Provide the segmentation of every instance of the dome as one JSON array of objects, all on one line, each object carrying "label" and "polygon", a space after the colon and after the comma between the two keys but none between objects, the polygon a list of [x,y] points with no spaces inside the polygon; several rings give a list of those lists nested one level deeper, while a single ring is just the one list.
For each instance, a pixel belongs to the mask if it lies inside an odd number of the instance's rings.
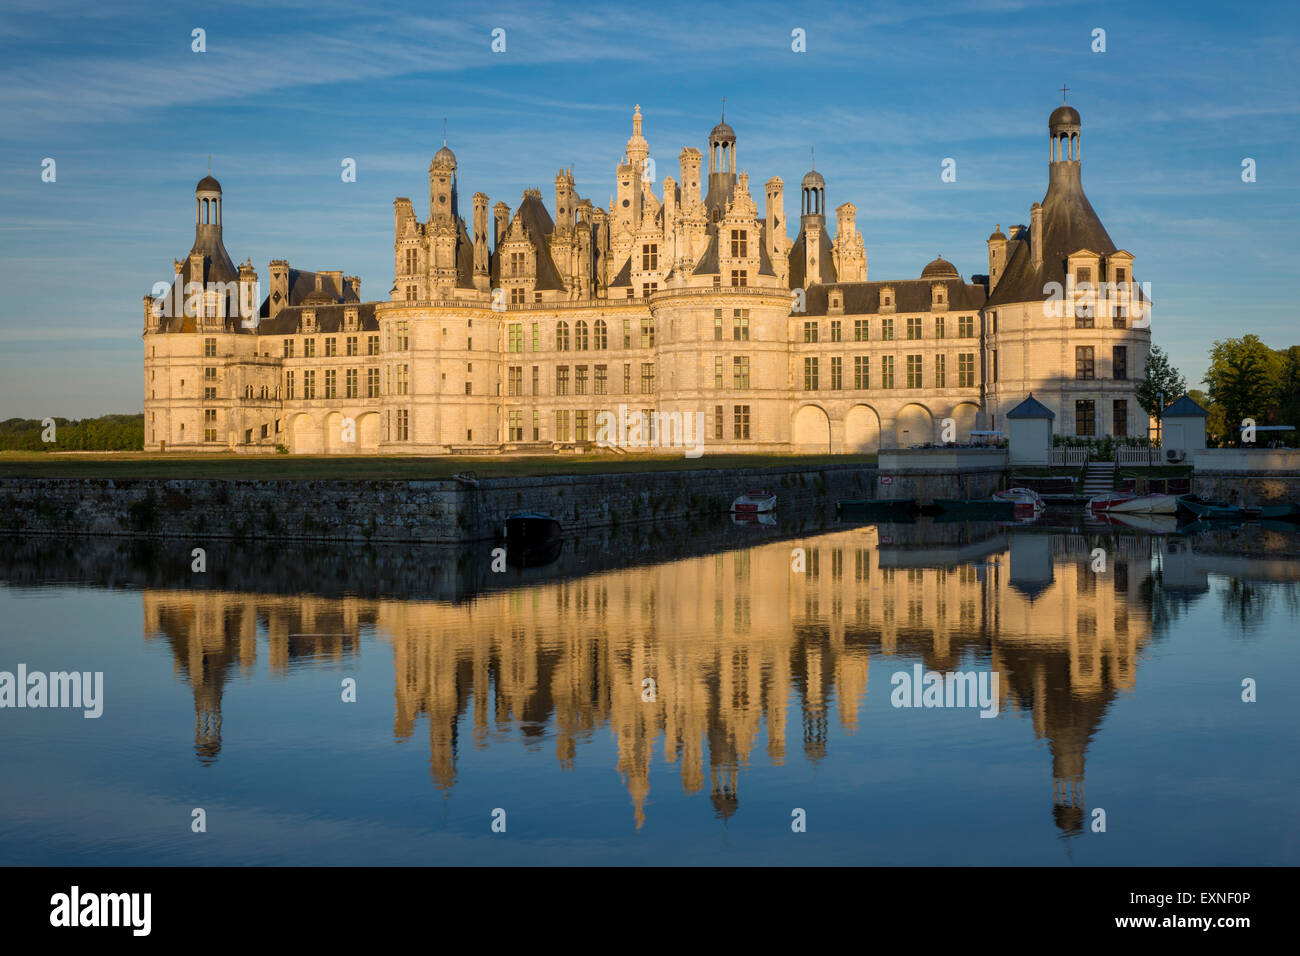
[{"label": "dome", "polygon": [[453,152],[444,144],[434,155],[433,160],[433,164],[448,163],[452,165],[456,165],[456,158]]},{"label": "dome", "polygon": [[921,278],[960,278],[959,274],[955,266],[940,256],[935,260],[926,265],[921,274]]},{"label": "dome", "polygon": [[811,170],[802,178],[801,185],[802,188],[824,188],[825,182],[821,174],[815,170]]},{"label": "dome", "polygon": [[198,182],[196,186],[196,192],[205,191],[214,191],[219,193],[222,191],[220,183],[212,176],[208,175]]},{"label": "dome", "polygon": [[1001,230],[999,223],[995,230],[989,237],[989,241],[998,240],[1006,240],[1007,237]]},{"label": "dome", "polygon": [[1062,105],[1053,111],[1049,119],[1049,127],[1054,128],[1060,126],[1080,126],[1081,122],[1079,113],[1074,108],[1067,105]]},{"label": "dome", "polygon": [[712,130],[709,137],[710,143],[730,143],[734,144],[736,141],[736,136],[734,130],[723,121],[716,125]]}]

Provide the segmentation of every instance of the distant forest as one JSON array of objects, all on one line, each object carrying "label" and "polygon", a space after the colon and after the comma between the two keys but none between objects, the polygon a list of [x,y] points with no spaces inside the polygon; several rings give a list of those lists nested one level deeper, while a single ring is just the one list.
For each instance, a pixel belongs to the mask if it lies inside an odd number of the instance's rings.
[{"label": "distant forest", "polygon": [[143,413],[131,415],[125,414],[113,414],[78,420],[54,418],[54,442],[44,442],[41,436],[46,429],[41,420],[11,418],[0,423],[0,451],[98,451],[141,450],[143,446]]}]

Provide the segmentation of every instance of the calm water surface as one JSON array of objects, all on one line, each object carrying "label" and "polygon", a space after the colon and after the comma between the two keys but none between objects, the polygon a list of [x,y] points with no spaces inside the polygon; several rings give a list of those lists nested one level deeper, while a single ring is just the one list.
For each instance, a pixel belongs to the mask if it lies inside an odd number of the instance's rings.
[{"label": "calm water surface", "polygon": [[[1296,548],[1296,534],[1253,526],[1188,537],[1084,526],[1068,513],[1022,529],[976,524],[837,525],[821,517],[764,529],[718,525],[636,531],[567,545],[554,566],[492,574],[490,551],[211,546],[205,575],[190,571],[190,542],[152,544],[108,539],[0,539],[0,669],[103,671],[104,714],[94,721],[73,710],[0,709],[0,864],[494,864],[498,863],[1165,864],[1300,864],[1299,741],[1300,561],[1266,555],[1266,548]],[[998,717],[984,720],[974,708],[894,708],[891,677],[914,667],[998,674]],[[1242,702],[1242,679],[1258,681],[1257,703]],[[193,809],[206,811],[207,832],[191,832]],[[356,702],[342,701],[343,679],[356,679]],[[806,812],[807,832],[792,832],[794,809]],[[491,831],[496,809],[505,810],[506,833]],[[792,572],[793,548],[803,548],[804,573]],[[1105,832],[1093,832],[1096,809],[1105,810]]]}]

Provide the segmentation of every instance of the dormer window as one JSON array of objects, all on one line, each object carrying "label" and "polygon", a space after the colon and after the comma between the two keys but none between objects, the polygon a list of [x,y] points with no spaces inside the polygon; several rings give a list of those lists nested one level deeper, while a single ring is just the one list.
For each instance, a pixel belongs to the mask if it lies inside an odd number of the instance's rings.
[{"label": "dormer window", "polygon": [[355,331],[358,326],[358,311],[355,309],[346,309],[344,318],[345,324],[345,330],[350,331]]},{"label": "dormer window", "polygon": [[734,258],[743,258],[747,257],[747,230],[733,229],[731,232],[731,256]]},{"label": "dormer window", "polygon": [[302,325],[304,331],[314,331],[316,326],[316,319],[314,310],[305,310],[302,315]]}]

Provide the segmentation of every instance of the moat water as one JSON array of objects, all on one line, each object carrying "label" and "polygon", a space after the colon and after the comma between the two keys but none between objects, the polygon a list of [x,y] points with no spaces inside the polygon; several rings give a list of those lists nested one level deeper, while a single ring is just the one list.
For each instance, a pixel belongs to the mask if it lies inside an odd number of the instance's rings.
[{"label": "moat water", "polygon": [[[827,514],[784,517],[771,527],[712,521],[570,541],[552,565],[494,572],[490,543],[475,550],[210,545],[204,572],[193,571],[192,543],[95,538],[0,539],[0,671],[103,673],[99,718],[75,708],[0,708],[0,864],[1032,864],[1295,865],[1300,863],[1300,693],[1300,564],[1296,532],[1258,525],[1178,535],[1091,524],[1065,510],[1024,526],[972,523],[840,524]],[[967,675],[991,702],[923,694],[930,673]]]}]

